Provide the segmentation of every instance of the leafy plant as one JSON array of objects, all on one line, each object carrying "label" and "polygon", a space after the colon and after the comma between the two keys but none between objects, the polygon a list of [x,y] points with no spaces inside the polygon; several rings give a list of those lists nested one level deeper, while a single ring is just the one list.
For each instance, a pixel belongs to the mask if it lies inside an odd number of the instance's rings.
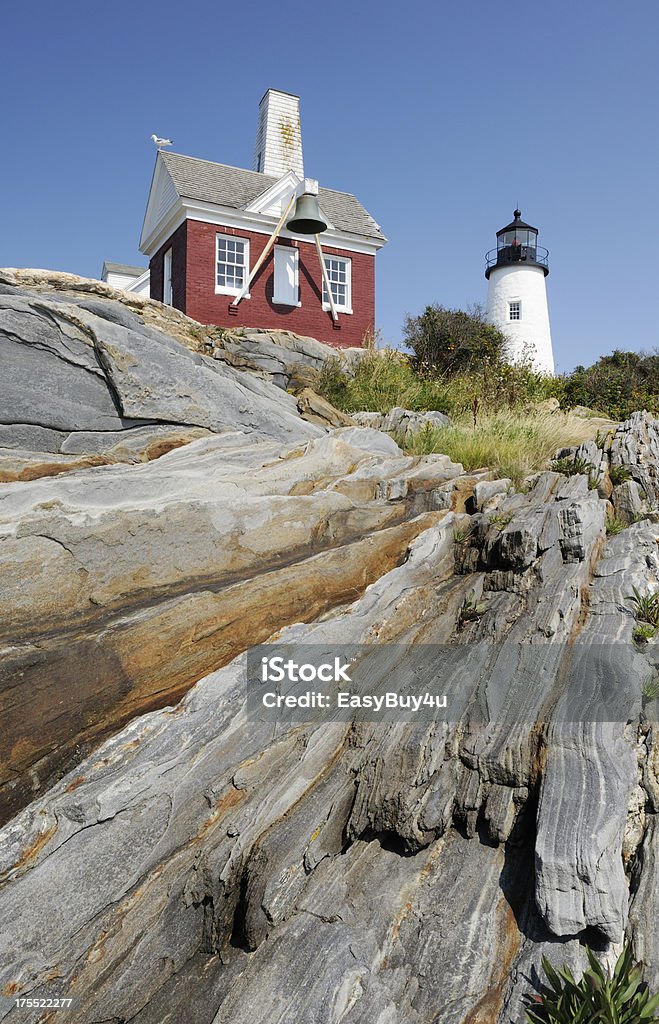
[{"label": "leafy plant", "polygon": [[496,526],[499,530],[503,530],[513,519],[513,514],[494,513],[489,518],[490,524]]},{"label": "leafy plant", "polygon": [[632,605],[636,618],[641,622],[647,623],[656,628],[659,627],[659,591],[650,594],[642,595],[636,587],[632,587],[633,593],[626,598]]},{"label": "leafy plant", "polygon": [[536,998],[526,1010],[527,1021],[531,1024],[649,1024],[659,1021],[654,1012],[659,1008],[659,993],[651,997],[647,984],[643,981],[642,964],[634,964],[630,945],[625,945],[612,974],[605,970],[587,946],[586,950],[589,966],[584,972],[580,981],[576,981],[568,966],[555,970],[546,957],[542,957],[542,965],[549,984],[540,996]]},{"label": "leafy plant", "polygon": [[609,535],[617,535],[625,529],[627,525],[625,521],[618,517],[615,516],[607,521],[606,528],[606,533]]},{"label": "leafy plant", "polygon": [[642,645],[653,639],[656,633],[657,629],[648,623],[643,623],[635,627],[632,634],[632,638],[635,643]]},{"label": "leafy plant", "polygon": [[609,467],[609,476],[612,484],[615,486],[627,481],[631,478],[631,471],[625,466],[616,464]]},{"label": "leafy plant", "polygon": [[477,620],[483,615],[488,606],[483,602],[479,602],[475,595],[473,594],[466,598],[462,606],[459,616],[459,626],[467,622]]},{"label": "leafy plant", "polygon": [[473,527],[470,525],[465,528],[454,527],[453,538],[456,544],[461,544],[467,541],[473,533]]},{"label": "leafy plant", "polygon": [[556,472],[569,476],[579,475],[577,474],[591,475],[594,471],[594,466],[584,458],[579,458],[575,457],[564,457],[560,459],[553,460],[551,464],[551,469]]},{"label": "leafy plant", "polygon": [[644,682],[642,690],[642,695],[645,701],[649,702],[653,701],[659,697],[659,675],[655,675],[654,677],[651,676]]}]

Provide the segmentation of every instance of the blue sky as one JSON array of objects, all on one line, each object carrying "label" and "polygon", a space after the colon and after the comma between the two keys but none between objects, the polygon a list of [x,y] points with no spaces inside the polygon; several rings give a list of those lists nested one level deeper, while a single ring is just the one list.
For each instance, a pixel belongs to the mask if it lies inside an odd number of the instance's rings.
[{"label": "blue sky", "polygon": [[589,362],[613,348],[650,349],[659,344],[656,278],[659,252],[659,145],[657,127],[659,6],[655,0],[554,2],[439,2],[303,4],[115,1],[108,5],[40,1],[3,12],[1,203],[0,265],[48,267],[99,277],[103,260],[144,263],[137,246],[154,158],[151,132],[172,137],[175,151],[250,168],[259,98],[268,86],[300,94],[306,172],[326,186],[356,193],[391,239],[377,259],[377,319],[386,342],[399,342],[405,313],[419,313],[431,301],[459,308],[485,299],[483,256],[518,202],[525,218],[540,228],[540,243],[550,248],[549,304],[558,370]]}]

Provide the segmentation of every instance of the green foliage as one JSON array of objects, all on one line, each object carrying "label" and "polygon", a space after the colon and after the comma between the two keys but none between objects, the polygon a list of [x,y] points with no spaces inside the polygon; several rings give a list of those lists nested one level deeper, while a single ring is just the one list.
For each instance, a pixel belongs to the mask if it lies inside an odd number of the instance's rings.
[{"label": "green foliage", "polygon": [[347,372],[338,356],[324,363],[317,390],[337,408],[349,413],[357,411],[369,411],[385,413],[398,406],[415,411],[436,410],[446,412],[450,404],[448,400],[449,386],[447,382],[418,374],[412,367],[410,359],[398,351],[387,349],[370,353],[360,360],[353,371]]},{"label": "green foliage", "polygon": [[577,366],[571,374],[556,378],[555,395],[565,408],[581,405],[598,410],[614,419],[625,419],[634,411],[644,409],[655,413],[659,408],[659,354],[646,354],[615,349],[611,354],[602,357],[590,367]]},{"label": "green foliage", "polygon": [[460,626],[467,622],[479,620],[478,619],[483,615],[488,606],[483,602],[479,602],[475,595],[472,594],[465,599],[459,614],[458,626]]},{"label": "green foliage", "polygon": [[452,375],[479,369],[485,364],[494,365],[502,362],[506,344],[506,337],[499,329],[485,322],[482,311],[477,308],[467,312],[436,304],[427,306],[421,315],[414,317],[407,315],[404,325],[404,342],[414,352],[418,365]]},{"label": "green foliage", "polygon": [[624,482],[631,478],[630,470],[625,466],[616,464],[609,467],[609,476],[612,484],[615,486]]},{"label": "green foliage", "polygon": [[656,627],[648,623],[642,623],[635,627],[632,633],[632,638],[635,643],[642,645],[654,638],[657,631]]},{"label": "green foliage", "polygon": [[632,587],[633,593],[626,598],[632,605],[636,617],[640,622],[647,623],[654,627],[655,629],[659,627],[659,590],[651,594],[642,595],[636,587]]},{"label": "green foliage", "polygon": [[571,457],[564,457],[564,458],[553,460],[551,464],[551,469],[556,472],[563,474],[567,476],[572,476],[580,474],[589,475],[594,471],[593,465],[583,458]]},{"label": "green foliage", "polygon": [[495,526],[501,531],[511,522],[513,518],[512,514],[495,513],[490,516],[489,519],[490,524]]},{"label": "green foliage", "polygon": [[611,974],[601,966],[590,949],[586,948],[589,965],[578,983],[567,966],[556,971],[545,956],[541,960],[549,984],[537,1001],[530,1004],[526,1011],[527,1021],[531,1024],[650,1024],[659,1020],[655,1015],[659,1005],[659,994],[651,996],[643,977],[641,964],[634,964],[630,945],[626,945]]},{"label": "green foliage", "polygon": [[649,677],[643,684],[642,693],[644,701],[651,702],[658,698],[659,698],[659,675],[653,677]]},{"label": "green foliage", "polygon": [[626,528],[627,524],[625,521],[618,517],[615,516],[607,521],[606,528],[606,533],[613,536],[618,534]]}]

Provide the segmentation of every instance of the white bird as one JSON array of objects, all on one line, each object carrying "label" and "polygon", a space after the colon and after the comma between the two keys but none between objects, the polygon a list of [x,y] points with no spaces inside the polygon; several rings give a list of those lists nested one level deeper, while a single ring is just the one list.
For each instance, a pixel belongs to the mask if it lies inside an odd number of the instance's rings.
[{"label": "white bird", "polygon": [[156,146],[160,149],[160,148],[173,145],[172,140],[165,138],[161,138],[154,134],[151,134],[151,139]]}]

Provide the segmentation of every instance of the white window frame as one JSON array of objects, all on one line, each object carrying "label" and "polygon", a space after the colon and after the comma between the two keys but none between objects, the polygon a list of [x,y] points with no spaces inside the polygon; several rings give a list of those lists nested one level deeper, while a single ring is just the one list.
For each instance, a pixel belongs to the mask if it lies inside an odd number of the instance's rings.
[{"label": "white window frame", "polygon": [[[272,301],[274,305],[290,308],[301,307],[300,294],[299,265],[299,249],[295,246],[285,246],[275,245],[273,251],[273,296]],[[298,298],[296,302],[287,302],[277,298],[275,293],[276,283],[276,270],[277,254],[280,250],[283,255],[289,256],[294,253],[295,277],[295,281],[294,288],[296,289]]]},{"label": "white window frame", "polygon": [[163,255],[163,303],[172,306],[173,302],[172,271],[172,249],[170,246]]},{"label": "white window frame", "polygon": [[[508,301],[508,318],[509,322],[519,322],[522,318],[522,304],[521,299],[512,299]],[[512,315],[513,311],[513,307],[515,307],[516,316]]]},{"label": "white window frame", "polygon": [[[236,296],[241,292],[244,285],[248,281],[250,272],[250,243],[249,239],[243,236],[235,235],[230,235],[219,232],[216,235],[215,247],[214,278],[214,286],[215,294],[223,294]],[[244,279],[243,284],[239,287],[233,287],[217,284],[217,276],[219,260],[219,256],[218,252],[220,240],[234,242],[239,242],[243,244],[244,258]],[[247,293],[242,297],[249,300],[250,294]]]},{"label": "white window frame", "polygon": [[[352,260],[347,257],[324,253],[323,256],[327,268],[327,260],[333,260],[343,262],[346,266],[346,300],[344,304],[338,303],[335,298],[335,311],[349,314],[353,314],[352,303]],[[332,308],[326,298],[325,282],[323,276],[323,289],[322,293],[323,299],[322,306],[323,310],[328,311]]]}]

